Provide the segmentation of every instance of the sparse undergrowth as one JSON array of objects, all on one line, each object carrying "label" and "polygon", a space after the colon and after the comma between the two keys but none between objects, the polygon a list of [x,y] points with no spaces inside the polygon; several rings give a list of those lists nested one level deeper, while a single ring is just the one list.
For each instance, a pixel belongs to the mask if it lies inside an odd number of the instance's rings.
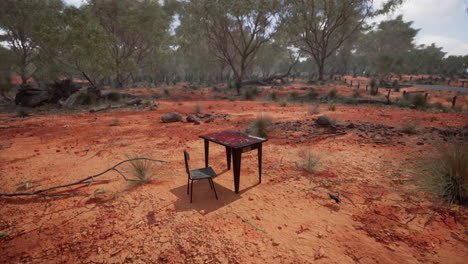
[{"label": "sparse undergrowth", "polygon": [[303,158],[300,162],[295,162],[297,167],[303,171],[309,173],[311,173],[316,172],[317,166],[319,163],[321,158],[319,158],[321,157],[310,150],[306,152],[304,157]]},{"label": "sparse undergrowth", "polygon": [[273,128],[272,129],[273,122],[271,117],[267,116],[259,115],[256,119],[251,122],[246,130],[246,132],[252,135],[262,137],[267,137],[270,132],[271,132]]},{"label": "sparse undergrowth", "polygon": [[[131,160],[130,162],[130,166],[129,171],[134,178],[135,180],[130,182],[142,183],[142,184],[151,182],[153,179],[154,174],[153,173],[153,166],[150,162],[146,160],[139,159],[137,160]],[[137,157],[136,155],[131,154],[126,156],[129,159],[133,159]]]},{"label": "sparse undergrowth", "polygon": [[464,138],[461,143],[451,139],[448,143],[436,142],[432,153],[427,157],[422,158],[415,161],[416,165],[415,167],[418,177],[417,181],[424,190],[436,195],[447,201],[450,204],[457,203],[466,205],[468,201],[468,139]]}]

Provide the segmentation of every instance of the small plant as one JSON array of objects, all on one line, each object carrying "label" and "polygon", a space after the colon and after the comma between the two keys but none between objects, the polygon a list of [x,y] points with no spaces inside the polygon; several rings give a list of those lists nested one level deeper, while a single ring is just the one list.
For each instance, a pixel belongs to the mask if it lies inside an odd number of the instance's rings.
[{"label": "small plant", "polygon": [[202,111],[202,107],[197,103],[194,107],[195,113],[197,114],[201,114],[203,110]]},{"label": "small plant", "polygon": [[378,85],[376,79],[372,78],[369,83],[370,89],[370,94],[373,95],[377,95],[378,93]]},{"label": "small plant", "polygon": [[408,121],[404,121],[401,126],[401,131],[408,134],[416,134],[418,131],[418,122],[415,122],[407,120]]},{"label": "small plant", "polygon": [[155,104],[150,104],[149,106],[149,110],[152,111],[158,110],[157,109],[157,105]]},{"label": "small plant", "polygon": [[164,89],[163,92],[164,96],[166,96],[166,97],[170,96],[170,91],[168,89]]},{"label": "small plant", "polygon": [[337,110],[336,109],[336,107],[334,103],[332,103],[328,105],[328,110],[333,111]]},{"label": "small plant", "polygon": [[449,202],[450,205],[457,202],[465,205],[468,201],[468,142],[467,138],[463,138],[462,142],[457,142],[452,138],[448,143],[436,142],[434,145],[434,150],[428,157],[418,158],[415,162],[415,173],[419,176],[417,182],[422,186],[424,190],[437,195],[443,199]]},{"label": "small plant", "polygon": [[30,189],[28,188],[33,184],[33,180],[25,180],[27,181],[22,181],[21,183],[23,186],[24,190]]},{"label": "small plant", "polygon": [[291,101],[296,101],[298,97],[298,93],[294,91],[292,92],[288,95],[288,99]]},{"label": "small plant", "polygon": [[327,94],[327,98],[329,99],[333,99],[337,97],[338,93],[336,89],[334,89],[330,90]]},{"label": "small plant", "polygon": [[16,112],[15,116],[18,117],[25,118],[23,117],[28,117],[30,115],[28,111],[26,111],[23,107],[22,109],[21,107],[17,109]]},{"label": "small plant", "polygon": [[9,236],[8,235],[8,233],[4,231],[0,231],[0,238],[3,237]]},{"label": "small plant", "polygon": [[392,84],[393,89],[397,92],[401,91],[400,90],[400,87],[398,81],[399,80],[394,80]]},{"label": "small plant", "polygon": [[246,132],[252,135],[262,137],[267,137],[268,134],[272,131],[273,127],[272,128],[273,122],[271,118],[272,117],[267,116],[259,115],[256,119],[251,122],[246,130]]},{"label": "small plant", "polygon": [[213,109],[213,105],[209,105],[208,108],[208,109],[212,110],[210,109]]},{"label": "small plant", "polygon": [[278,96],[277,92],[273,92],[270,94],[270,98],[271,100],[276,102],[278,100]]},{"label": "small plant", "polygon": [[297,167],[303,171],[308,173],[312,173],[316,171],[316,168],[321,158],[316,154],[309,150],[305,155],[302,161],[300,162],[295,162]]},{"label": "small plant", "polygon": [[92,193],[88,196],[88,200],[89,199],[93,198],[99,195],[105,194],[107,192],[104,189],[100,188],[97,189]]},{"label": "small plant", "polygon": [[113,119],[112,124],[111,122],[111,126],[119,126],[120,124],[120,120],[118,119]]},{"label": "small plant", "polygon": [[257,96],[258,98],[259,92],[258,88],[254,86],[255,87],[247,87],[244,93],[244,96],[245,100],[255,100]]},{"label": "small plant", "polygon": [[320,110],[319,105],[318,105],[314,106],[315,107],[309,109],[309,112],[312,114],[319,114],[320,112]]},{"label": "small plant", "polygon": [[307,98],[311,101],[315,100],[318,96],[318,95],[317,91],[313,88],[309,88],[309,92],[307,94]]},{"label": "small plant", "polygon": [[134,159],[130,161],[130,172],[134,177],[133,182],[144,183],[148,183],[152,181],[153,175],[153,167],[151,163],[149,161],[141,159],[135,159],[137,157],[134,155],[127,155],[128,160],[129,159]]},{"label": "small plant", "polygon": [[356,90],[353,90],[352,97],[355,98],[360,98],[361,97],[361,93],[360,92],[358,89],[354,89]]},{"label": "small plant", "polygon": [[280,107],[286,107],[287,106],[287,102],[286,101],[282,101],[279,103]]},{"label": "small plant", "polygon": [[411,99],[412,104],[418,108],[424,108],[427,104],[427,99],[424,95],[420,94],[416,94],[416,95],[410,97]]}]

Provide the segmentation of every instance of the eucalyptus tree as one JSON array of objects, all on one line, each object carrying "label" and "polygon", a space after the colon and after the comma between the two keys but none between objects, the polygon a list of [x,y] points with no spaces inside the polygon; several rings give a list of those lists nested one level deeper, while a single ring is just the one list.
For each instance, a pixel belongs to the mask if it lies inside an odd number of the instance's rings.
[{"label": "eucalyptus tree", "polygon": [[137,73],[142,67],[146,57],[155,52],[167,36],[172,17],[167,13],[158,0],[143,0],[139,1],[131,0],[89,0],[89,5],[91,12],[97,19],[99,24],[110,39],[109,51],[112,59],[112,67],[117,83],[117,87],[122,87],[130,77],[132,73]]},{"label": "eucalyptus tree", "polygon": [[343,45],[344,42],[361,29],[368,18],[387,13],[401,4],[402,0],[386,0],[380,7],[376,7],[373,0],[349,0],[345,1],[339,0],[287,0],[283,19],[285,30],[290,33],[292,42],[305,53],[314,59],[317,66],[319,79],[323,79],[325,63],[328,58]]},{"label": "eucalyptus tree", "polygon": [[229,66],[234,75],[237,92],[240,93],[242,82],[257,53],[262,46],[269,42],[275,33],[278,24],[279,14],[281,10],[281,1],[277,0],[239,0],[235,1],[227,0],[194,0],[188,3],[187,12],[193,12],[194,16],[200,18],[200,24],[201,32],[208,41],[209,47],[213,51],[213,55],[221,61]]},{"label": "eucalyptus tree", "polygon": [[36,72],[38,68],[36,64],[40,48],[38,40],[42,38],[45,29],[50,24],[56,22],[59,15],[64,6],[61,0],[50,0],[46,1],[28,0],[2,0],[0,3],[0,40],[5,41],[8,48],[12,50],[15,54],[14,71],[21,76],[22,82],[26,83],[29,78]]}]

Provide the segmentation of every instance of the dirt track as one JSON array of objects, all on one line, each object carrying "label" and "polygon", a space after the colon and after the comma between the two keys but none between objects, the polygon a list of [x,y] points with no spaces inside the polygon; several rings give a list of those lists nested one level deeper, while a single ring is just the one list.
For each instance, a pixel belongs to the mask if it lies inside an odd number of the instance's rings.
[{"label": "dirt track", "polygon": [[[443,205],[434,206],[429,197],[415,190],[406,167],[408,160],[423,153],[430,145],[429,138],[439,136],[432,128],[463,127],[468,123],[467,115],[456,113],[430,113],[410,109],[340,106],[332,113],[325,104],[320,106],[321,113],[315,116],[309,113],[310,106],[290,105],[284,108],[272,102],[224,101],[199,101],[205,111],[225,115],[209,123],[195,125],[188,123],[161,124],[160,115],[170,111],[193,113],[195,102],[162,101],[157,111],[116,112],[93,114],[83,113],[68,115],[40,115],[19,119],[6,114],[0,115],[1,122],[13,127],[0,129],[0,172],[2,193],[20,191],[18,182],[34,179],[33,188],[67,183],[101,171],[124,159],[128,153],[165,160],[169,163],[155,165],[155,182],[139,186],[126,183],[114,172],[102,177],[113,181],[103,184],[96,184],[75,189],[80,195],[68,197],[21,197],[0,199],[0,230],[9,234],[0,239],[0,262],[51,263],[155,263],[260,263],[266,261],[273,263],[429,263],[465,263],[468,256],[466,209],[458,206],[449,209]],[[185,145],[192,154],[192,167],[203,167],[203,142],[197,135],[227,129],[243,131],[250,120],[259,113],[270,114],[277,126],[264,146],[263,184],[257,185],[256,151],[242,154],[241,194],[234,194],[232,171],[226,171],[224,148],[213,145],[210,149],[210,163],[221,175],[214,180],[220,200],[215,200],[207,182],[196,182],[194,186],[194,201],[191,205],[187,196],[182,151]],[[335,118],[343,127],[352,122],[357,128],[345,129],[345,135],[326,137],[309,137],[313,120],[323,113]],[[300,161],[308,148],[322,155],[319,172],[309,175],[297,169],[295,162]],[[420,120],[421,131],[415,135],[397,134],[402,120]],[[369,124],[395,127],[389,143],[377,144],[372,139],[385,136]],[[107,194],[87,198],[97,188],[104,188]],[[336,203],[328,194],[337,194],[342,202]],[[120,126],[109,126],[116,117],[120,120]],[[289,126],[297,121],[311,126]]]}]

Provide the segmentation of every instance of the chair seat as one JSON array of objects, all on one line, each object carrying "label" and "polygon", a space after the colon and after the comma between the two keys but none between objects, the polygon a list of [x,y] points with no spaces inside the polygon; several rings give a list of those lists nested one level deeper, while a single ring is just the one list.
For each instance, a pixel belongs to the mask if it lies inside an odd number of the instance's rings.
[{"label": "chair seat", "polygon": [[191,179],[196,180],[201,179],[205,179],[214,177],[217,175],[211,167],[206,167],[208,168],[204,168],[193,170],[190,171],[190,175]]}]

